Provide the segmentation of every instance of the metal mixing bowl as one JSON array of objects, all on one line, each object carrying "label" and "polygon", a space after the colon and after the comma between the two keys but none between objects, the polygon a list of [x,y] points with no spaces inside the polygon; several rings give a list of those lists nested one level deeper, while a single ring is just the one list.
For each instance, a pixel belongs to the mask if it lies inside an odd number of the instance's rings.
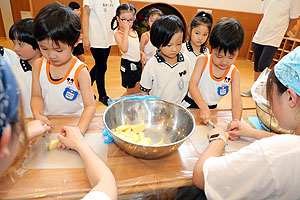
[{"label": "metal mixing bowl", "polygon": [[[195,126],[195,121],[193,115],[186,109],[176,104],[161,100],[126,100],[124,101],[119,101],[111,105],[105,110],[103,118],[104,124],[111,134],[118,146],[126,152],[136,157],[146,159],[156,159],[169,154],[177,149],[186,139],[190,137],[194,130]],[[121,125],[129,125],[142,124],[143,122],[146,126],[144,132],[146,137],[151,137],[153,144],[158,143],[163,137],[163,145],[144,145],[128,142],[117,136],[112,130]]]}]

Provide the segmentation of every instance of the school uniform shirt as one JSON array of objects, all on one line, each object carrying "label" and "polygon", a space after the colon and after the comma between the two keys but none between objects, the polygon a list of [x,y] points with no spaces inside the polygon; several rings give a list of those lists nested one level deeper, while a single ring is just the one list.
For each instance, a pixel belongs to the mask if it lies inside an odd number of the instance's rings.
[{"label": "school uniform shirt", "polygon": [[155,55],[157,48],[153,46],[153,45],[150,40],[150,31],[148,31],[144,33],[147,35],[147,41],[144,47],[144,52],[147,58],[147,61]]},{"label": "school uniform shirt", "polygon": [[[137,32],[133,30],[134,31],[130,31],[130,33],[128,35],[128,49],[126,53],[125,53],[121,51],[122,55],[122,58],[134,62],[139,62],[140,60],[140,44]],[[118,32],[122,34],[124,34],[124,32],[120,30]]]},{"label": "school uniform shirt", "polygon": [[288,28],[290,19],[295,19],[299,17],[300,13],[300,0],[264,0],[263,5],[263,13],[264,15],[255,34],[253,38],[253,42],[258,44],[279,47],[282,40]]},{"label": "school uniform shirt", "polygon": [[0,48],[0,55],[2,55],[4,59],[7,63],[8,64],[10,65],[8,66],[18,66],[19,64],[19,58],[15,52],[10,49],[2,47],[1,45]]},{"label": "school uniform shirt", "polygon": [[12,63],[10,66],[13,72],[18,84],[19,90],[21,94],[23,107],[24,113],[24,117],[33,117],[30,104],[31,98],[32,78],[32,66],[27,62],[29,61],[22,60],[18,58],[19,59],[18,63],[14,65]]},{"label": "school uniform shirt", "polygon": [[98,191],[94,191],[90,192],[83,198],[80,200],[111,200],[111,199],[106,193]]},{"label": "school uniform shirt", "polygon": [[172,66],[168,63],[165,60],[160,54],[159,49],[154,56],[148,61],[143,70],[141,79],[140,84],[140,89],[145,92],[149,92],[150,95],[157,96],[164,100],[179,104],[185,107],[187,107],[189,104],[183,100],[186,95],[188,91],[190,76],[191,78],[192,71],[190,67],[190,63],[188,57],[180,52],[177,56],[177,63]]},{"label": "school uniform shirt", "polygon": [[111,28],[111,22],[116,13],[116,8],[120,5],[119,0],[84,0],[83,3],[83,7],[88,6],[91,10],[90,9],[89,24],[89,37],[91,45],[91,47],[96,48],[107,48],[112,45],[116,45],[114,38],[114,32]]},{"label": "school uniform shirt", "polygon": [[281,200],[296,199],[300,199],[300,193],[299,189],[300,183],[300,172],[299,168],[300,164],[300,136],[294,135],[285,134],[281,135],[278,135],[256,141],[243,148],[238,151],[222,157],[211,157],[206,160],[203,166],[203,170],[205,183],[205,193],[208,199],[219,200],[228,199],[232,200],[241,199],[249,200],[258,199]]},{"label": "school uniform shirt", "polygon": [[221,99],[229,92],[229,86],[231,83],[234,77],[234,72],[235,72],[237,68],[233,65],[229,66],[224,74],[221,78],[217,78],[213,76],[212,69],[212,56],[213,55],[209,54],[205,56],[205,62],[202,70],[202,74],[198,85],[198,88],[204,101],[209,105],[214,105],[218,104]]},{"label": "school uniform shirt", "polygon": [[86,67],[84,63],[82,63],[79,59],[75,58],[68,71],[63,78],[58,81],[53,81],[51,78],[50,63],[43,57],[40,64],[39,69],[39,78],[40,84],[42,91],[42,95],[44,102],[44,115],[81,115],[82,111],[83,111],[84,107],[80,90],[78,83],[78,76],[79,72],[82,68]]},{"label": "school uniform shirt", "polygon": [[[183,43],[181,52],[185,54],[189,58],[192,68],[193,69],[194,69],[196,62],[197,58],[201,55],[202,55],[202,53],[196,54],[193,49],[192,44],[191,46],[190,41],[186,41],[188,42]],[[209,50],[207,47],[204,53],[209,54]]]}]

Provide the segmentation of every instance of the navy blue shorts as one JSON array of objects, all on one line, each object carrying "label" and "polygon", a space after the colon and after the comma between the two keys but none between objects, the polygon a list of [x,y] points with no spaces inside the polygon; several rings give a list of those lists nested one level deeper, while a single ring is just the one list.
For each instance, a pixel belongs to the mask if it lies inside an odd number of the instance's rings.
[{"label": "navy blue shorts", "polygon": [[142,66],[141,62],[135,62],[125,59],[122,58],[121,61],[121,67],[120,71],[121,71],[122,82],[122,86],[125,88],[134,88],[137,82],[139,82],[141,79],[142,70]]}]

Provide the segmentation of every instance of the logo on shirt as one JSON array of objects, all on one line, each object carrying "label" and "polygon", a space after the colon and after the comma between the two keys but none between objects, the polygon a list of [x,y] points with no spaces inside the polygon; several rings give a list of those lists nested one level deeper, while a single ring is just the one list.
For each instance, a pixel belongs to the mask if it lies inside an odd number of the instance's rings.
[{"label": "logo on shirt", "polygon": [[225,96],[229,91],[229,86],[228,85],[224,85],[219,87],[218,86],[217,91],[218,95],[223,96]]},{"label": "logo on shirt", "polygon": [[77,91],[70,89],[72,88],[66,87],[63,93],[64,98],[69,101],[72,101],[76,99],[79,93]]},{"label": "logo on shirt", "polygon": [[67,80],[67,84],[72,85],[74,81],[74,79],[73,78],[69,78],[69,77],[65,80]]},{"label": "logo on shirt", "polygon": [[227,77],[225,77],[224,80],[225,83],[230,83],[231,78]]}]

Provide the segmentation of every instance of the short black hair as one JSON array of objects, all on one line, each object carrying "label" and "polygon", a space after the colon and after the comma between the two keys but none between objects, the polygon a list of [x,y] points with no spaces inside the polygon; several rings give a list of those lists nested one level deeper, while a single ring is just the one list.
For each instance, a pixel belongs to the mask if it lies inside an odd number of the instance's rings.
[{"label": "short black hair", "polygon": [[18,40],[22,42],[24,42],[31,45],[34,50],[39,48],[37,41],[34,36],[33,33],[33,24],[34,20],[31,18],[25,18],[27,19],[23,19],[17,22],[10,27],[9,34],[9,38],[12,40]]},{"label": "short black hair", "polygon": [[80,4],[76,3],[78,2],[71,1],[68,5],[68,7],[72,9],[72,10],[76,9],[79,9],[80,8]]},{"label": "short black hair", "polygon": [[74,48],[74,46],[80,36],[81,30],[81,24],[80,19],[74,11],[64,5],[56,2],[48,5],[40,10],[34,20],[33,27],[33,33],[38,42],[46,39],[50,39],[54,41],[58,45],[59,42],[65,43]]},{"label": "short black hair", "polygon": [[227,52],[228,52],[233,55],[236,50],[240,50],[243,44],[244,40],[244,30],[242,26],[238,21],[233,18],[222,18],[224,19],[220,21],[214,26],[210,36],[209,43],[211,47],[211,49],[218,49],[218,51],[222,51],[223,49],[225,56]]},{"label": "short black hair", "polygon": [[151,15],[156,15],[156,14],[160,16],[161,17],[165,14],[159,9],[155,8],[151,8],[148,13],[148,15],[147,19],[148,21]]},{"label": "short black hair", "polygon": [[178,32],[182,32],[183,34],[182,42],[184,42],[186,34],[185,31],[185,27],[182,21],[178,16],[174,15],[166,15],[156,20],[153,24],[150,31],[150,40],[153,45],[157,48],[163,47],[168,45],[168,44],[174,35],[174,34]]}]

